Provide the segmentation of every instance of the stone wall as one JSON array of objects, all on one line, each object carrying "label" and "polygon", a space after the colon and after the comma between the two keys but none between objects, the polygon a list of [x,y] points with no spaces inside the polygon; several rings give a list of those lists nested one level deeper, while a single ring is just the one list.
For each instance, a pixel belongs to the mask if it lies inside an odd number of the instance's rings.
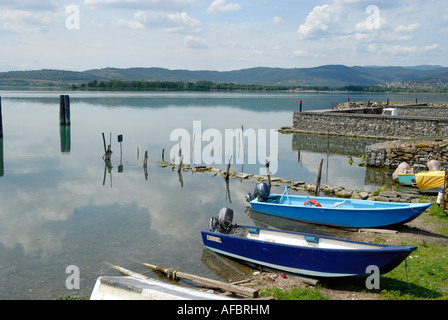
[{"label": "stone wall", "polygon": [[[434,104],[386,105],[398,109],[398,116],[384,116],[380,114],[370,114],[378,112],[378,108],[387,107],[382,103],[374,103],[358,102],[338,105],[333,111],[323,110],[303,112],[295,112],[293,116],[293,127],[283,127],[283,132],[294,132],[369,138],[384,139],[388,141],[371,145],[366,147],[366,160],[368,166],[396,168],[402,162],[406,162],[417,170],[423,170],[429,160],[437,160],[443,166],[448,165],[448,105]],[[364,109],[369,111],[359,111]]]},{"label": "stone wall", "polygon": [[371,145],[366,147],[366,162],[368,166],[387,167],[395,168],[402,162],[407,162],[412,167],[417,170],[424,170],[428,161],[431,160],[437,160],[441,166],[445,167],[448,163],[448,140],[439,140],[435,141],[421,140],[416,141],[401,141],[385,142]]},{"label": "stone wall", "polygon": [[315,133],[372,138],[395,139],[403,139],[427,137],[448,137],[448,118],[426,117],[402,116],[387,116],[367,114],[332,113],[333,112],[318,111],[316,112],[295,112],[293,116],[293,132]]},{"label": "stone wall", "polygon": [[448,108],[443,105],[437,105],[431,104],[429,105],[425,104],[420,105],[411,105],[401,106],[399,105],[395,107],[398,109],[398,116],[408,116],[427,117],[448,118]]}]

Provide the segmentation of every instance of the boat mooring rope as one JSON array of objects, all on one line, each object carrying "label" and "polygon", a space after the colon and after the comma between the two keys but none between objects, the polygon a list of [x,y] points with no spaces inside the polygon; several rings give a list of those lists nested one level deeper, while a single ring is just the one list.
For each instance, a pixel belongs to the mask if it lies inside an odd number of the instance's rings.
[{"label": "boat mooring rope", "polygon": [[157,271],[161,273],[166,275],[168,279],[176,280],[177,278],[177,270],[172,268],[165,269],[163,266],[157,266],[155,269],[155,271]]},{"label": "boat mooring rope", "polygon": [[176,280],[177,278],[177,270],[175,269],[169,268],[167,271],[167,276],[169,279]]}]

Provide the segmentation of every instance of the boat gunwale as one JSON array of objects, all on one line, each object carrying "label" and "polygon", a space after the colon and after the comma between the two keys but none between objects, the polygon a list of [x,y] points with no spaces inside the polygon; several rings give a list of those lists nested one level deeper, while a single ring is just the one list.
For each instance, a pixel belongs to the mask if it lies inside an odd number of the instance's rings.
[{"label": "boat gunwale", "polygon": [[[373,211],[393,210],[414,209],[420,209],[431,206],[433,203],[414,203],[390,202],[369,200],[353,199],[347,198],[325,197],[309,197],[310,200],[316,200],[321,199],[335,201],[341,200],[342,201],[347,200],[351,200],[366,201],[372,203],[390,204],[390,207],[382,208],[372,208],[366,207],[362,208],[352,207],[348,208],[340,207],[325,207],[309,206],[294,204],[282,203],[266,202],[260,201],[256,198],[250,201],[251,205],[252,203],[272,206],[283,206],[299,208],[327,210],[334,210],[339,211],[343,210],[356,211],[366,211],[364,210]],[[289,195],[289,197],[302,198],[306,198],[309,196],[293,195]],[[269,198],[279,197],[283,196],[280,194],[270,194]]]},{"label": "boat gunwale", "polygon": [[310,247],[291,244],[282,243],[250,238],[233,234],[227,234],[213,231],[210,229],[206,229],[200,230],[202,234],[204,232],[232,238],[244,239],[244,241],[248,241],[266,244],[310,250],[329,251],[358,252],[362,253],[367,252],[391,252],[395,251],[406,252],[410,252],[414,251],[419,247],[415,246],[406,246],[390,245],[364,242],[322,235],[317,235],[293,231],[275,229],[243,225],[234,225],[234,227],[246,228],[255,228],[261,230],[273,231],[280,234],[285,233],[294,235],[318,237],[320,239],[326,239],[344,243],[344,242],[366,246],[371,246],[378,247],[378,249],[372,248],[330,248]]}]

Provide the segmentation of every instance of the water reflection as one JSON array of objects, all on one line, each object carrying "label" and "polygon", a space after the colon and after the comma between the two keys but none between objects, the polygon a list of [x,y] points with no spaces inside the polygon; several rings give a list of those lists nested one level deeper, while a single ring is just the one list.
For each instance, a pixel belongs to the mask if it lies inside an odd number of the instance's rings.
[{"label": "water reflection", "polygon": [[[210,173],[197,173],[192,170],[178,172],[177,167],[159,162],[160,153],[174,145],[169,139],[172,130],[178,128],[190,129],[194,120],[202,119],[203,128],[248,128],[278,128],[291,122],[294,96],[244,95],[171,94],[166,97],[159,93],[154,101],[151,95],[126,95],[77,93],[72,97],[71,127],[58,126],[58,94],[26,92],[3,98],[3,119],[9,128],[7,138],[0,140],[0,273],[0,299],[17,299],[21,298],[50,299],[68,295],[89,295],[98,275],[117,275],[103,264],[106,260],[139,272],[138,265],[130,261],[142,261],[175,268],[203,276],[216,277],[215,272],[201,263],[203,248],[199,230],[208,226],[209,218],[216,215],[222,207],[227,206],[234,210],[234,222],[241,224],[266,224],[282,228],[300,228],[289,221],[278,223],[248,212],[244,195],[254,190],[254,180],[234,179],[227,181]],[[304,180],[308,183],[315,181],[319,161],[328,153],[328,179],[332,185],[362,186],[370,181],[376,182],[375,173],[360,167],[349,167],[345,154],[335,154],[326,137],[320,142],[304,136],[296,143],[292,135],[279,135],[279,169],[277,176],[292,180]],[[81,292],[70,292],[65,287],[65,267],[73,264],[79,266],[83,280]],[[108,141],[115,152],[107,163],[103,159],[104,149],[101,132],[124,132],[127,142],[121,147],[117,141]],[[142,161],[134,155],[137,149],[149,150],[147,166],[142,168]],[[241,165],[241,172],[258,173],[260,165]],[[284,187],[273,184],[272,193],[281,193]],[[296,162],[299,150],[301,163]],[[333,99],[330,95],[318,99]],[[350,143],[342,149],[351,148]],[[369,178],[364,181],[367,171]]]},{"label": "water reflection", "polygon": [[4,175],[4,164],[3,147],[3,138],[0,138],[0,177],[3,177]]},{"label": "water reflection", "polygon": [[71,147],[71,126],[69,125],[60,125],[60,143],[61,153],[70,153]]},{"label": "water reflection", "polygon": [[352,155],[358,156],[365,153],[366,146],[380,142],[385,140],[350,137],[348,137],[329,135],[311,134],[299,133],[297,134],[293,134],[292,145],[292,150],[306,150],[316,152],[339,154]]}]

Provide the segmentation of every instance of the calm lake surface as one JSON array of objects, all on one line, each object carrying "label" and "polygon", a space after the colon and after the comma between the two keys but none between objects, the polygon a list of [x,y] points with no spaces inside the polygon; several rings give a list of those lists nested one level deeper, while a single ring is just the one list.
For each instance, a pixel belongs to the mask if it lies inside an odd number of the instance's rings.
[{"label": "calm lake surface", "polygon": [[[178,141],[170,141],[170,134],[177,129],[183,129],[191,134],[191,149],[196,138],[193,132],[193,122],[200,121],[202,133],[211,128],[224,135],[225,129],[266,130],[269,140],[269,130],[292,124],[292,115],[302,99],[304,110],[329,108],[332,102],[346,102],[348,93],[180,93],[23,91],[1,91],[4,139],[0,139],[0,299],[53,299],[66,296],[89,296],[98,277],[119,275],[108,262],[152,277],[152,273],[138,262],[146,262],[216,279],[222,278],[207,259],[200,235],[200,229],[208,227],[209,217],[216,216],[220,208],[226,206],[234,210],[234,223],[253,224],[298,230],[302,227],[290,221],[273,220],[246,209],[245,195],[254,190],[255,182],[230,179],[228,191],[224,179],[205,173],[183,172],[181,178],[173,168],[158,165],[164,148],[166,161],[170,161],[170,151]],[[383,171],[358,166],[365,145],[376,141],[307,135],[288,135],[278,134],[278,169],[274,176],[311,183],[316,181],[320,160],[324,159],[321,183],[356,189],[373,190],[382,185],[386,176]],[[375,95],[350,93],[350,101],[372,100],[413,101],[447,102],[447,95]],[[71,99],[71,127],[59,127],[59,94],[69,94]],[[79,268],[81,280],[80,290],[66,288],[67,267],[73,265]],[[231,170],[258,174],[266,160],[259,157],[256,164],[232,164]],[[112,148],[112,168],[106,168],[102,158],[104,151],[102,136],[103,131]],[[146,173],[143,166],[145,150],[149,156]],[[283,192],[282,186],[274,186],[272,192]],[[117,135],[123,135],[121,150]],[[224,170],[225,164],[211,165]],[[203,141],[201,147],[207,146],[209,142]],[[355,161],[349,164],[349,155]]]}]

